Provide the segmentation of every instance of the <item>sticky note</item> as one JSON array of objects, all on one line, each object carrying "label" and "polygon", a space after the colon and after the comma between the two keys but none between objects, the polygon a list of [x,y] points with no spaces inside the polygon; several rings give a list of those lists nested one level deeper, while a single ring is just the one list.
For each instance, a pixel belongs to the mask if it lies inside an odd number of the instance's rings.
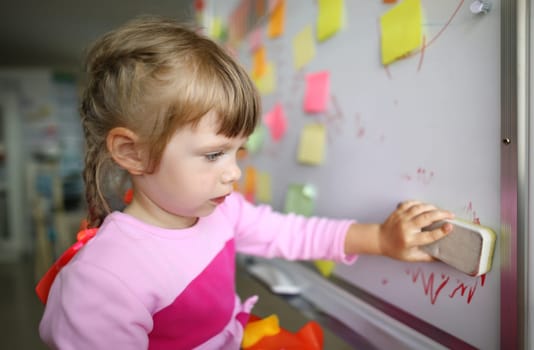
[{"label": "sticky note", "polygon": [[285,200],[285,212],[298,214],[306,216],[312,216],[315,204],[316,195],[316,191],[314,187],[310,185],[295,184],[291,184],[288,189]]},{"label": "sticky note", "polygon": [[305,112],[312,113],[318,113],[326,111],[330,92],[330,75],[328,71],[322,71],[315,73],[311,73],[306,76],[306,87],[304,101],[304,108]]},{"label": "sticky note", "polygon": [[245,148],[252,154],[256,153],[262,148],[266,135],[266,128],[263,124],[259,124],[254,131],[249,137],[246,143]]},{"label": "sticky note", "polygon": [[214,39],[219,39],[222,37],[223,29],[223,25],[222,20],[220,17],[216,16],[212,18],[211,25],[211,34],[210,32],[211,37],[216,38]]},{"label": "sticky note", "polygon": [[256,200],[263,203],[272,203],[272,186],[271,177],[269,173],[265,172],[259,172],[258,174],[257,181]]},{"label": "sticky note", "polygon": [[297,70],[301,68],[309,62],[315,57],[316,53],[315,42],[314,43],[313,31],[311,25],[308,25],[297,34],[293,39],[293,56],[294,66]]},{"label": "sticky note", "polygon": [[422,10],[420,0],[405,0],[395,6],[390,10],[381,16],[380,20],[381,34],[381,42],[382,64],[387,65],[406,54],[421,46],[422,42]]},{"label": "sticky note", "polygon": [[327,260],[317,260],[313,262],[315,263],[314,264],[318,270],[323,276],[328,277],[330,276],[335,267],[335,263],[333,261]]},{"label": "sticky note", "polygon": [[278,37],[282,35],[284,31],[285,15],[285,0],[279,0],[278,2],[272,11],[269,18],[268,29],[268,35],[270,38],[274,38]]},{"label": "sticky note", "polygon": [[283,137],[287,129],[287,120],[281,103],[277,103],[271,111],[264,116],[264,124],[269,128],[271,137],[273,140],[278,141]]},{"label": "sticky note", "polygon": [[298,160],[300,163],[312,165],[318,165],[323,163],[325,154],[326,136],[326,131],[324,126],[320,124],[309,124],[302,129],[299,142],[298,153]]},{"label": "sticky note", "polygon": [[270,94],[276,90],[276,72],[275,65],[271,62],[266,62],[264,74],[260,78],[256,78],[252,74],[252,78],[261,95],[266,95]]},{"label": "sticky note", "polygon": [[253,64],[252,73],[254,78],[256,79],[260,78],[265,74],[267,66],[266,51],[265,47],[261,46],[253,53]]},{"label": "sticky note", "polygon": [[319,0],[318,5],[317,30],[317,37],[319,41],[324,41],[336,33],[344,26],[345,18],[345,11],[344,0]]},{"label": "sticky note", "polygon": [[244,185],[244,192],[247,193],[254,193],[256,192],[257,184],[257,172],[256,168],[252,166],[248,166],[245,170]]},{"label": "sticky note", "polygon": [[250,51],[253,52],[257,51],[263,44],[263,29],[264,28],[260,27],[255,29],[250,33],[248,38],[249,46]]}]

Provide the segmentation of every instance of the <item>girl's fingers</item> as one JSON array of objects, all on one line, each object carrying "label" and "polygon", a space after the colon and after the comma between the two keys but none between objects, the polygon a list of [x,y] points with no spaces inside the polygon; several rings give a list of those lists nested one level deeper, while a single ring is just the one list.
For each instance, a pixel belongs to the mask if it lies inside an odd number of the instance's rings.
[{"label": "girl's fingers", "polygon": [[414,235],[413,234],[413,239],[412,244],[416,246],[426,245],[435,241],[442,238],[452,231],[452,225],[449,223],[443,223],[445,224],[433,230],[427,231],[423,231]]},{"label": "girl's fingers", "polygon": [[454,214],[445,210],[435,209],[420,213],[414,217],[413,217],[412,221],[417,227],[422,228],[426,227],[438,221],[448,219],[452,219],[454,216]]},{"label": "girl's fingers", "polygon": [[420,201],[414,200],[407,200],[409,201],[405,201],[398,203],[397,208],[398,210],[403,211],[413,206],[421,203]]}]

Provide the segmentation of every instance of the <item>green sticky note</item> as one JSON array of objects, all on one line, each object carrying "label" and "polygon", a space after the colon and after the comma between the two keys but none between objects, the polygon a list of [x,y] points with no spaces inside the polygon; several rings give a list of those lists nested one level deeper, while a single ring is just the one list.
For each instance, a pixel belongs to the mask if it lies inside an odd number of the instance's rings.
[{"label": "green sticky note", "polygon": [[286,194],[285,207],[285,212],[298,214],[306,216],[312,216],[314,210],[315,202],[317,195],[316,191],[314,187],[310,185],[294,184],[290,184],[288,190]]},{"label": "green sticky note", "polygon": [[266,127],[263,125],[259,125],[249,137],[246,143],[246,150],[252,154],[256,153],[262,148],[267,132]]}]

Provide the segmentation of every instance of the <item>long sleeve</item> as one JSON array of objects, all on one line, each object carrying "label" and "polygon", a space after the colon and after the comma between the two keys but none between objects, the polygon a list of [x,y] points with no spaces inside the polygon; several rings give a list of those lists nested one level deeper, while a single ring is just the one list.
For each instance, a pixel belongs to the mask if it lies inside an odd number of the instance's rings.
[{"label": "long sleeve", "polygon": [[235,223],[236,250],[244,253],[269,257],[279,257],[291,260],[330,259],[350,263],[354,261],[356,257],[349,257],[344,252],[344,240],[349,227],[353,220],[337,220],[315,217],[308,217],[292,214],[284,214],[273,211],[271,207],[266,205],[255,206],[246,201],[240,194],[235,193],[226,200],[224,210]]},{"label": "long sleeve", "polygon": [[122,283],[118,277],[98,267],[79,261],[75,261],[66,266],[56,279],[51,290],[48,304],[41,322],[39,331],[42,338],[51,348],[65,350],[74,349],[78,350],[91,349],[119,349],[123,350],[146,349],[148,345],[148,334],[152,328],[152,317],[137,297]]}]

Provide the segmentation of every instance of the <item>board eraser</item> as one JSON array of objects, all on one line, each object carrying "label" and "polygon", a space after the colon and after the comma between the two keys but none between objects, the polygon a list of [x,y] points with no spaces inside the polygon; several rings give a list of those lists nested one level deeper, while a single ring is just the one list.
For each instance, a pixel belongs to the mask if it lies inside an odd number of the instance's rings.
[{"label": "board eraser", "polygon": [[257,262],[247,267],[248,271],[254,276],[266,284],[270,288],[273,293],[287,295],[297,295],[301,293],[301,288],[284,272],[277,267],[270,264]]},{"label": "board eraser", "polygon": [[421,246],[421,249],[435,258],[471,276],[478,276],[486,273],[491,270],[493,256],[495,247],[496,235],[494,231],[484,226],[460,220],[445,220],[433,224],[423,229],[425,231],[437,228],[447,222],[453,225],[453,230],[442,238],[427,245]]}]

